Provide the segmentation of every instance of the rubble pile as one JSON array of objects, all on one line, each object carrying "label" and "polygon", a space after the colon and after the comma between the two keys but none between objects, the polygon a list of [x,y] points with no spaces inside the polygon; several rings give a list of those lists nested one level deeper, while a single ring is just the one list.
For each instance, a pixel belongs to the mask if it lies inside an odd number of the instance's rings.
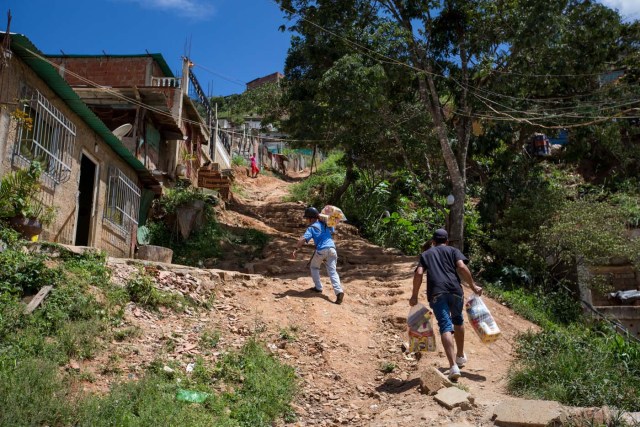
[{"label": "rubble pile", "polygon": [[175,265],[166,265],[159,263],[142,263],[131,260],[110,259],[109,264],[112,270],[112,282],[123,287],[134,277],[142,271],[153,279],[155,287],[162,292],[177,293],[199,305],[203,305],[212,299],[216,287],[223,279],[219,274],[213,271]]}]

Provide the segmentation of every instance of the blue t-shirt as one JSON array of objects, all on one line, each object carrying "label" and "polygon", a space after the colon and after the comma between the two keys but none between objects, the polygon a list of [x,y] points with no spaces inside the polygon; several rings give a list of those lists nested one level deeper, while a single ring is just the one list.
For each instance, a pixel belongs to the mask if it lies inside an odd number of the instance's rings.
[{"label": "blue t-shirt", "polygon": [[305,232],[303,237],[307,243],[313,238],[316,250],[320,250],[330,248],[335,248],[335,244],[332,239],[332,235],[334,232],[334,228],[328,226],[320,221],[316,221],[316,222],[310,225]]},{"label": "blue t-shirt", "polygon": [[427,298],[430,302],[435,295],[446,293],[463,296],[463,292],[458,274],[456,265],[457,261],[461,260],[466,264],[468,260],[457,248],[445,245],[437,245],[422,253],[420,257],[420,265],[425,269],[427,277]]}]

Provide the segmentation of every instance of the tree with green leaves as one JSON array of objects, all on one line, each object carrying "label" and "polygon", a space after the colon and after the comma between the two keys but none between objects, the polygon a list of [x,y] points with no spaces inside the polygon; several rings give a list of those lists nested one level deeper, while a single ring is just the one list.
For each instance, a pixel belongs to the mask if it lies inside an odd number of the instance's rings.
[{"label": "tree with green leaves", "polygon": [[[376,126],[361,109],[369,108],[385,124],[387,145],[378,145],[387,158],[394,160],[416,133],[406,131],[403,116],[397,107],[407,101],[428,118],[421,120],[427,134],[420,139],[423,146],[436,145],[448,175],[448,186],[454,197],[449,234],[454,245],[463,248],[464,204],[466,199],[468,163],[474,122],[484,121],[487,128],[504,121],[511,123],[512,141],[521,142],[533,131],[575,122],[576,102],[559,104],[555,98],[565,96],[590,98],[598,87],[597,76],[610,69],[611,61],[619,60],[626,44],[620,38],[626,28],[618,14],[602,5],[586,0],[519,1],[515,0],[377,0],[279,0],[282,10],[293,23],[289,29],[295,33],[285,69],[289,118],[285,125],[290,133],[324,141],[325,145],[343,147],[353,162],[361,151],[372,157],[360,135],[365,127],[376,133]],[[582,103],[603,112],[618,113],[604,104]],[[389,132],[387,124],[402,123],[402,131]],[[358,69],[354,54],[371,62]],[[338,91],[326,91],[327,84],[339,82]],[[359,73],[360,80],[345,77],[350,71]],[[394,87],[395,78],[404,83]],[[381,138],[373,137],[368,140],[377,143]],[[393,162],[403,167],[407,162]],[[351,138],[337,137],[349,134]]]}]

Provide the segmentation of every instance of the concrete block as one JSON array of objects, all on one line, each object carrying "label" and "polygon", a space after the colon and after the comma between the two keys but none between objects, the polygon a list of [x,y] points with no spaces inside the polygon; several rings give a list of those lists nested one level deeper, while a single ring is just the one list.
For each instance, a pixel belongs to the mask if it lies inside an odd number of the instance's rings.
[{"label": "concrete block", "polygon": [[567,417],[567,411],[560,403],[553,401],[540,401],[532,400],[519,399],[502,402],[496,407],[492,419],[496,425],[504,427],[543,427],[551,425],[560,425]]},{"label": "concrete block", "polygon": [[439,390],[435,397],[434,397],[436,401],[448,409],[453,409],[453,408],[462,406],[464,404],[469,404],[468,398],[470,395],[469,393],[456,387],[449,387],[444,389]]},{"label": "concrete block", "polygon": [[439,391],[441,388],[445,387],[441,380],[441,378],[434,373],[432,369],[428,369],[422,373],[420,377],[420,389],[421,393],[425,394],[432,395]]}]

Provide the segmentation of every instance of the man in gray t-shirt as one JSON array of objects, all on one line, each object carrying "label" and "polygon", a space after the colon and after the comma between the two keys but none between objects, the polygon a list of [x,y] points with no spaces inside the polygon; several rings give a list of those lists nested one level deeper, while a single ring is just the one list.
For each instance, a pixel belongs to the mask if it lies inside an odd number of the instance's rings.
[{"label": "man in gray t-shirt", "polygon": [[450,365],[449,379],[456,380],[460,377],[460,368],[468,361],[464,352],[464,329],[462,312],[463,308],[463,292],[460,277],[471,286],[472,290],[478,295],[482,295],[482,288],[476,285],[470,271],[466,265],[468,259],[456,248],[448,246],[448,235],[445,229],[439,229],[434,232],[433,239],[436,244],[421,254],[419,264],[415,270],[413,281],[413,291],[409,302],[412,307],[417,304],[419,291],[422,284],[422,277],[426,271],[427,281],[427,298],[437,320],[440,332],[442,343]]}]

